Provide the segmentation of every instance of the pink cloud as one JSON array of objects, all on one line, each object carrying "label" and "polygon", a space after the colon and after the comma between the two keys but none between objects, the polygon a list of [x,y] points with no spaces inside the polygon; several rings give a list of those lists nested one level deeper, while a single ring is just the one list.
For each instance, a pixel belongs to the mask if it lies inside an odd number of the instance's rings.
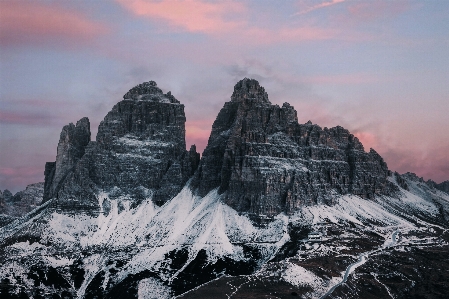
[{"label": "pink cloud", "polygon": [[37,125],[49,125],[53,124],[56,118],[51,114],[42,114],[32,113],[20,112],[0,111],[0,123],[5,124],[14,124]]},{"label": "pink cloud", "polygon": [[443,146],[427,151],[418,151],[414,149],[411,150],[407,149],[390,149],[392,148],[381,149],[379,152],[388,164],[389,169],[400,173],[413,172],[426,180],[431,179],[439,183],[446,180],[449,180],[449,146]]},{"label": "pink cloud", "polygon": [[0,189],[4,189],[7,185],[13,193],[26,188],[24,186],[28,185],[28,184],[40,182],[44,180],[44,171],[43,167],[18,167],[14,168],[4,167],[0,167]]},{"label": "pink cloud", "polygon": [[41,2],[23,1],[0,1],[0,41],[2,45],[13,45],[27,43],[45,43],[50,40],[57,41],[61,39],[65,41],[81,42],[91,40],[96,37],[107,32],[107,28],[102,24],[91,21],[81,13],[65,9],[58,5],[53,3],[50,6]]},{"label": "pink cloud", "polygon": [[195,144],[197,148],[197,152],[202,153],[206,146],[211,132],[212,124],[214,120],[212,119],[206,119],[208,120],[192,121],[186,121],[186,143],[188,148],[191,144]]},{"label": "pink cloud", "polygon": [[168,22],[172,26],[191,32],[203,32],[205,33],[220,32],[234,29],[242,25],[242,21],[230,20],[229,16],[235,13],[243,13],[247,8],[241,3],[232,1],[220,2],[209,2],[197,0],[188,0],[184,1],[174,0],[152,1],[142,0],[115,0],[134,14],[140,16],[144,16]]},{"label": "pink cloud", "polygon": [[378,150],[379,143],[375,134],[369,132],[357,131],[353,131],[352,134],[359,139],[359,140],[363,145],[365,149],[365,151],[367,151],[371,148]]},{"label": "pink cloud", "polygon": [[409,6],[408,1],[394,1],[379,0],[375,1],[370,1],[356,2],[348,7],[348,10],[352,16],[364,21],[368,21],[375,20],[381,18],[390,17],[395,16],[405,11]]},{"label": "pink cloud", "polygon": [[161,1],[141,0],[115,0],[135,15],[144,17],[167,24],[173,29],[191,32],[199,32],[217,36],[221,40],[225,39],[233,43],[238,42],[244,44],[270,44],[280,42],[295,42],[309,40],[322,40],[334,37],[340,31],[334,28],[320,28],[309,25],[301,26],[273,26],[267,28],[258,24],[250,24],[248,21],[249,8],[242,3],[233,1],[217,2],[209,2],[198,0],[165,0]]}]

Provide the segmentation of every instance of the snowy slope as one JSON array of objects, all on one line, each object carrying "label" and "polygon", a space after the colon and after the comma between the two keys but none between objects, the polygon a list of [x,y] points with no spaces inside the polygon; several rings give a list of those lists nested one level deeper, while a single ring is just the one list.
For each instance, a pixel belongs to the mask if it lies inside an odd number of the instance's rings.
[{"label": "snowy slope", "polygon": [[[222,202],[221,196],[214,190],[202,198],[194,195],[188,185],[176,196],[161,207],[153,204],[151,195],[135,208],[131,208],[128,197],[111,198],[107,192],[98,194],[100,208],[106,200],[110,203],[110,209],[95,217],[83,214],[64,214],[50,209],[50,202],[0,230],[3,252],[3,262],[0,268],[0,277],[7,277],[9,269],[14,268],[18,276],[23,276],[22,283],[33,283],[28,273],[30,265],[40,263],[44,267],[57,269],[69,283],[73,294],[80,298],[88,298],[87,294],[96,288],[107,290],[108,286],[120,284],[128,278],[149,272],[157,275],[140,279],[136,287],[140,298],[150,298],[148,292],[161,298],[171,296],[170,284],[196,260],[201,251],[206,252],[206,264],[212,265],[225,258],[234,261],[250,261],[244,246],[249,246],[258,251],[256,263],[261,267],[278,253],[281,248],[290,241],[289,225],[309,226],[316,229],[326,223],[343,229],[350,224],[359,228],[360,232],[372,231],[385,239],[384,243],[379,245],[380,249],[390,247],[391,235],[401,233],[402,242],[416,242],[416,232],[423,233],[425,227],[440,227],[437,223],[445,203],[449,203],[449,195],[438,191],[429,191],[411,183],[409,191],[402,189],[398,198],[380,197],[375,200],[367,200],[356,196],[348,195],[337,197],[333,206],[322,205],[306,206],[290,216],[280,214],[265,227],[256,227],[246,215],[242,215]],[[314,290],[311,294],[322,294],[339,281],[337,277],[325,280],[303,267],[286,260],[280,278],[295,286],[307,286]],[[306,245],[312,255],[321,256],[350,250],[346,245],[339,246],[325,245]],[[75,265],[83,272],[83,279],[76,287],[67,270]],[[38,237],[35,242],[21,241],[20,236],[33,233]],[[185,257],[179,265],[175,265],[179,253],[185,252]],[[344,233],[347,238],[357,237],[352,233]],[[216,272],[215,277],[222,275]]]}]

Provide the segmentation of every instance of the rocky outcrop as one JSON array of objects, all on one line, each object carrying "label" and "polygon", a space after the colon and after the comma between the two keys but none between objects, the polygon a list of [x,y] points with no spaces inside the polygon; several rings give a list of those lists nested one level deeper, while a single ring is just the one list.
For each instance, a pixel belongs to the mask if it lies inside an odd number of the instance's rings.
[{"label": "rocky outcrop", "polygon": [[252,214],[272,216],[282,212],[291,213],[302,206],[323,203],[332,204],[336,194],[354,194],[367,198],[394,192],[395,188],[387,179],[390,173],[384,160],[372,149],[367,153],[358,139],[347,130],[339,126],[332,128],[322,128],[309,122],[303,125],[298,124],[297,114],[293,107],[285,102],[282,107],[271,104],[263,87],[255,80],[245,78],[236,84],[230,102],[226,102],[214,122],[209,140],[191,186],[202,197],[217,186],[221,194],[225,193],[225,202],[239,211]]},{"label": "rocky outcrop", "polygon": [[57,149],[57,156],[55,162],[47,162],[45,166],[45,172],[44,201],[45,201],[55,196],[58,192],[66,176],[72,171],[77,163],[85,153],[85,148],[90,141],[91,136],[89,119],[86,116],[78,121],[75,125],[72,123],[63,127]]},{"label": "rocky outcrop", "polygon": [[13,220],[26,214],[30,212],[40,205],[43,198],[44,186],[43,182],[28,185],[25,190],[17,192],[14,196],[9,190],[0,191],[0,215],[0,227],[7,224]]},{"label": "rocky outcrop", "polygon": [[2,191],[0,189],[0,214],[6,214],[7,212],[7,203],[5,199]]},{"label": "rocky outcrop", "polygon": [[407,185],[406,179],[403,178],[398,172],[394,172],[394,176],[397,183],[400,187],[406,190],[409,190],[408,183]]},{"label": "rocky outcrop", "polygon": [[37,207],[42,203],[44,188],[44,182],[39,183],[31,184],[27,186],[25,190],[17,192],[13,197],[9,210],[9,215],[15,217],[20,217],[25,214],[33,210]]},{"label": "rocky outcrop", "polygon": [[[67,129],[62,130],[56,164],[46,163],[45,175],[52,181],[49,193],[46,198],[56,197],[58,209],[71,210],[99,210],[98,194],[104,192],[115,198],[128,201],[135,206],[140,200],[150,197],[158,204],[162,204],[176,195],[192,175],[199,163],[199,157],[194,146],[186,152],[185,133],[185,119],[184,107],[170,92],[165,95],[153,80],[136,86],[126,93],[123,100],[116,104],[99,125],[96,141],[85,143],[77,142],[83,147],[76,151],[79,155],[67,154],[67,134],[63,134]],[[58,167],[61,160],[65,167]]]},{"label": "rocky outcrop", "polygon": [[439,184],[436,184],[435,188],[437,188],[437,189],[447,193],[449,194],[449,181],[445,181]]}]

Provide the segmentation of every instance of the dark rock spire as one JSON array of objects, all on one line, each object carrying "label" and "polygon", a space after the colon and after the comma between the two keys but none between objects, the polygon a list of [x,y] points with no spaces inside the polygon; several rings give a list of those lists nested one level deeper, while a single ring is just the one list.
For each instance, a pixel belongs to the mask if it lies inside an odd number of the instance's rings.
[{"label": "dark rock spire", "polygon": [[244,78],[244,79],[239,81],[234,87],[234,91],[231,97],[231,101],[237,102],[242,101],[246,99],[252,99],[259,102],[264,103],[271,104],[268,98],[268,94],[266,93],[264,88],[260,85],[258,81],[253,79]]},{"label": "dark rock spire", "polygon": [[282,107],[271,105],[264,88],[255,80],[245,78],[236,84],[230,102],[226,102],[215,120],[210,137],[192,184],[193,189],[202,197],[217,186],[221,194],[225,193],[225,202],[239,211],[272,216],[284,211],[290,214],[301,206],[322,203],[332,204],[336,194],[352,193],[367,198],[391,192],[395,188],[386,180],[389,173],[386,163],[373,149],[367,154],[360,141],[347,130],[339,126],[332,128],[322,128],[309,122],[303,125],[298,123],[296,110],[286,102]]},{"label": "dark rock spire", "polygon": [[108,193],[112,197],[130,201],[130,206],[134,206],[144,199],[151,197],[158,204],[162,204],[177,194],[194,172],[199,162],[199,157],[193,145],[190,151],[186,151],[185,136],[185,119],[184,106],[169,92],[165,95],[153,80],[138,85],[126,93],[123,100],[116,104],[99,125],[96,141],[89,142],[90,134],[87,118],[79,121],[76,127],[71,124],[63,128],[58,148],[57,160],[46,164],[45,199],[56,198],[56,205],[59,209],[72,211],[79,210],[96,213],[100,210],[98,195],[102,192]]},{"label": "dark rock spire", "polygon": [[61,184],[69,172],[72,171],[76,164],[85,153],[85,149],[91,139],[90,124],[88,117],[84,117],[78,121],[75,125],[72,123],[63,127],[57,149],[57,156],[55,162],[46,162],[44,174],[45,175],[44,196],[43,200],[45,201],[56,195],[60,188]]}]

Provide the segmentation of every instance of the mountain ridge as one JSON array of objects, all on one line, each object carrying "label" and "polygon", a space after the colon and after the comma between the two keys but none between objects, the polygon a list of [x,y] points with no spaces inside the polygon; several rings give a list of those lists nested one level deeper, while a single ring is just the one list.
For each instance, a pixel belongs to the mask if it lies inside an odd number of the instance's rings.
[{"label": "mountain ridge", "polygon": [[[225,103],[214,122],[208,144],[201,158],[194,145],[186,151],[184,105],[169,92],[165,95],[153,80],[131,88],[101,121],[95,142],[90,140],[90,121],[86,118],[64,127],[60,136],[56,161],[45,165],[45,182],[34,189],[44,202],[20,218],[8,219],[0,229],[0,296],[7,298],[147,298],[179,298],[282,297],[322,298],[330,294],[335,298],[384,297],[406,298],[430,291],[437,297],[449,290],[449,275],[432,276],[436,267],[449,270],[449,194],[439,189],[447,185],[424,180],[411,173],[401,175],[391,172],[380,155],[372,149],[367,153],[358,139],[343,127],[323,128],[311,123],[299,124],[296,111],[290,104],[272,105],[264,88],[255,80],[246,78],[236,83],[230,102]],[[406,260],[435,267],[431,269],[416,267],[412,272]],[[9,202],[13,195],[5,191],[0,194],[0,209],[5,192]]]}]

